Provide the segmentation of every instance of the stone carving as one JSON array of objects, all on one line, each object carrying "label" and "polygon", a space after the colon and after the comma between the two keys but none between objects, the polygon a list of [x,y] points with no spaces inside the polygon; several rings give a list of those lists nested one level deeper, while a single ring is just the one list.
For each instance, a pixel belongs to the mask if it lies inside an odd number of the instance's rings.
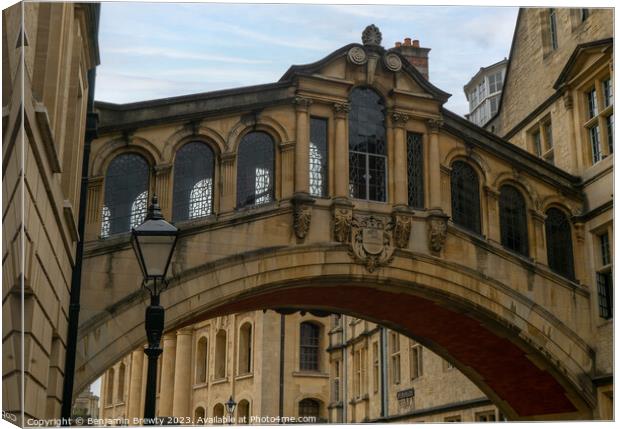
[{"label": "stone carving", "polygon": [[297,238],[304,239],[308,232],[310,227],[312,210],[311,206],[315,200],[309,197],[298,196],[294,196],[292,200],[293,208],[293,229]]},{"label": "stone carving", "polygon": [[299,110],[306,111],[310,106],[313,102],[313,100],[311,99],[299,96],[295,96],[293,99],[293,103],[295,106],[297,110]]},{"label": "stone carving", "polygon": [[566,92],[563,96],[564,106],[567,110],[572,109],[574,105],[572,96],[570,93]]},{"label": "stone carving", "polygon": [[439,132],[439,130],[443,124],[443,121],[440,119],[428,119],[427,122],[428,127],[431,132],[435,133]]},{"label": "stone carving", "polygon": [[378,27],[373,24],[367,26],[363,32],[362,37],[362,41],[364,45],[376,46],[380,46],[382,41],[382,35]]},{"label": "stone carving", "polygon": [[367,61],[367,57],[366,53],[363,48],[359,47],[360,46],[356,46],[349,49],[347,56],[348,60],[352,63],[358,65],[362,65],[366,63]]},{"label": "stone carving", "polygon": [[412,225],[411,217],[407,215],[395,214],[393,217],[394,230],[393,231],[394,242],[398,248],[407,248],[408,246]]},{"label": "stone carving", "polygon": [[335,207],[333,215],[333,231],[335,240],[341,243],[347,243],[350,241],[350,237],[352,217],[352,212],[350,209],[336,208]]},{"label": "stone carving", "polygon": [[337,116],[342,115],[346,115],[351,109],[350,103],[334,103],[333,106],[334,111]]},{"label": "stone carving", "polygon": [[447,221],[448,217],[444,215],[432,215],[427,218],[428,238],[428,245],[431,252],[435,253],[439,253],[443,249],[447,235]]},{"label": "stone carving", "polygon": [[400,71],[402,67],[402,62],[400,58],[397,54],[393,53],[387,53],[387,54],[383,56],[383,62],[386,68],[391,71],[396,72]]},{"label": "stone carving", "polygon": [[409,116],[407,114],[399,112],[392,112],[391,117],[394,126],[405,126],[407,121],[409,120]]},{"label": "stone carving", "polygon": [[372,273],[379,267],[389,264],[393,259],[394,248],[393,243],[393,224],[388,218],[371,216],[366,216],[354,217],[351,222],[351,244],[350,255],[355,261],[364,265],[368,271]]}]

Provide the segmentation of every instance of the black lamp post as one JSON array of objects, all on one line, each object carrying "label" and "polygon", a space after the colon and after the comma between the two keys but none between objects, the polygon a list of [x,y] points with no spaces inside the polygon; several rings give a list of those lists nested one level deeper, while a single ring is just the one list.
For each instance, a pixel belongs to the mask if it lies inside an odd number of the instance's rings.
[{"label": "black lamp post", "polygon": [[232,423],[232,417],[234,413],[237,404],[232,397],[231,395],[229,399],[225,404],[229,417],[228,424],[231,425]]},{"label": "black lamp post", "polygon": [[149,291],[151,300],[145,314],[145,326],[148,342],[148,346],[143,350],[148,357],[148,364],[146,394],[144,412],[145,424],[155,424],[157,361],[159,356],[162,352],[160,341],[164,326],[164,308],[159,305],[159,296],[161,292],[167,285],[165,277],[168,269],[177,239],[178,229],[166,221],[163,217],[156,197],[154,194],[145,221],[137,227],[132,229],[132,245],[143,275],[143,287]]}]

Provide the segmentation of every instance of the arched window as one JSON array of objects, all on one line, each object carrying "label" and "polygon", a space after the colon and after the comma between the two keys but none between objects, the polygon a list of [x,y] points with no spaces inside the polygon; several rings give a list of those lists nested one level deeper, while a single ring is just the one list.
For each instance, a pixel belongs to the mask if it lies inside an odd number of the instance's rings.
[{"label": "arched window", "polygon": [[385,202],[387,197],[386,185],[387,181],[387,161],[385,119],[385,108],[383,100],[375,91],[369,88],[355,88],[350,95],[351,110],[349,114],[349,180],[350,196],[354,198]]},{"label": "arched window", "polygon": [[313,323],[309,322],[303,322],[300,326],[300,370],[305,371],[319,371],[319,366],[320,362],[319,358],[320,348],[320,327]]},{"label": "arched window", "polygon": [[261,132],[251,132],[243,137],[239,145],[237,157],[237,208],[268,203],[274,200],[274,176],[275,164],[274,143],[271,137],[267,133]]},{"label": "arched window", "polygon": [[221,403],[219,403],[214,406],[213,411],[213,416],[215,420],[214,423],[217,424],[223,423],[223,421],[219,421],[216,419],[223,419],[224,417],[224,405]]},{"label": "arched window", "polygon": [[248,401],[244,399],[240,400],[237,406],[237,424],[249,424],[250,416],[250,405]]},{"label": "arched window", "polygon": [[222,329],[218,331],[216,336],[215,353],[215,378],[220,379],[225,378],[226,374],[226,362],[227,336],[226,331]]},{"label": "arched window", "polygon": [[121,362],[119,369],[118,379],[117,394],[117,400],[118,402],[122,402],[124,398],[125,378],[125,364]]},{"label": "arched window", "polygon": [[198,218],[210,215],[213,211],[213,193],[214,159],[213,151],[207,144],[199,142],[191,142],[186,144],[177,152],[174,165],[173,220],[179,221]]},{"label": "arched window", "polygon": [[312,417],[318,420],[320,416],[320,403],[317,399],[306,398],[299,402],[299,417]]},{"label": "arched window", "polygon": [[545,227],[547,250],[548,265],[550,269],[570,279],[574,279],[574,271],[572,247],[571,227],[568,218],[560,209],[554,208],[550,208],[546,213]]},{"label": "arched window", "polygon": [[118,156],[112,160],[106,172],[104,205],[101,214],[102,221],[101,228],[101,236],[106,237],[112,234],[126,232],[142,223],[146,215],[147,210],[149,171],[149,166],[142,156],[132,153],[126,153]]},{"label": "arched window", "polygon": [[251,372],[252,368],[252,325],[246,321],[241,327],[239,333],[239,351],[238,374],[247,374]]},{"label": "arched window", "polygon": [[515,187],[508,185],[503,185],[500,190],[499,206],[500,214],[500,219],[501,241],[502,245],[514,251],[526,256],[528,255],[528,232],[525,200],[522,195]]},{"label": "arched window", "polygon": [[114,380],[115,372],[113,368],[108,369],[107,380],[106,402],[109,405],[113,403],[114,397]]},{"label": "arched window", "polygon": [[[205,413],[205,409],[202,407],[198,407],[195,409],[194,416],[194,424],[204,424],[204,418],[206,417]],[[198,420],[201,419],[203,420]]]},{"label": "arched window", "polygon": [[462,161],[456,161],[452,164],[451,175],[451,196],[452,218],[453,222],[476,233],[480,233],[480,206],[479,183],[478,175],[470,165]]},{"label": "arched window", "polygon": [[208,367],[208,343],[207,338],[203,337],[199,339],[196,348],[196,383],[207,383]]}]

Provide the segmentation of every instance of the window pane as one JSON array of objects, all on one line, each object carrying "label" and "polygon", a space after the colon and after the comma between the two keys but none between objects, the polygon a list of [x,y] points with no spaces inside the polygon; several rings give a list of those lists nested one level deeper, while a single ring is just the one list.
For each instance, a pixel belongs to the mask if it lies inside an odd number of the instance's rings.
[{"label": "window pane", "polygon": [[407,133],[407,156],[408,190],[408,205],[413,208],[424,208],[424,165],[423,160],[424,156],[423,151],[422,135],[415,133]]},{"label": "window pane", "polygon": [[547,247],[548,266],[552,270],[568,278],[573,279],[574,275],[572,247],[571,227],[567,216],[560,210],[556,208],[551,208],[546,213],[545,227]]},{"label": "window pane", "polygon": [[309,187],[310,194],[317,196],[327,196],[328,191],[327,184],[328,186],[327,176],[328,171],[327,144],[327,120],[322,118],[315,118],[311,118],[310,127],[309,180],[310,180]]},{"label": "window pane", "polygon": [[541,136],[540,131],[536,131],[533,135],[533,141],[535,154],[540,157],[541,155],[542,157],[542,151]]},{"label": "window pane", "polygon": [[113,234],[129,231],[132,227],[137,226],[143,221],[146,214],[146,207],[148,196],[149,167],[146,161],[138,154],[123,154],[116,157],[110,164],[106,172],[104,205],[102,209],[102,223],[101,232],[103,237]]},{"label": "window pane", "polygon": [[608,141],[609,153],[612,154],[613,152],[613,147],[614,125],[614,118],[613,114],[606,118]]},{"label": "window pane", "polygon": [[544,131],[545,129],[546,149],[548,150],[553,148],[553,144],[552,127],[551,122],[547,122],[543,125]]},{"label": "window pane", "polygon": [[550,32],[551,46],[553,50],[557,49],[558,45],[557,36],[557,29],[556,14],[555,9],[550,9],[549,12],[549,26]]},{"label": "window pane", "polygon": [[528,255],[528,246],[527,227],[526,206],[523,197],[519,191],[513,187],[505,184],[500,190],[500,197],[499,201],[500,217],[501,242],[503,246],[526,256]]},{"label": "window pane", "polygon": [[601,259],[602,265],[607,265],[611,263],[610,253],[609,236],[607,232],[599,236],[600,241]]},{"label": "window pane", "polygon": [[601,318],[608,319],[613,317],[613,280],[611,270],[606,272],[601,272],[597,273],[597,282],[599,305],[599,314]]},{"label": "window pane", "polygon": [[592,155],[593,163],[599,162],[602,158],[600,143],[600,137],[599,128],[597,124],[589,129],[590,141],[592,149]]},{"label": "window pane", "polygon": [[237,206],[241,207],[267,203],[272,201],[274,197],[273,193],[274,187],[274,143],[271,137],[267,134],[263,132],[252,132],[243,137],[238,149],[237,170]]},{"label": "window pane", "polygon": [[613,94],[612,83],[610,77],[602,82],[604,97],[604,107],[607,107],[613,104]]},{"label": "window pane", "polygon": [[206,216],[212,213],[214,162],[213,153],[209,146],[200,142],[192,142],[185,145],[177,152],[174,165],[173,218],[176,221],[198,218]]},{"label": "window pane", "polygon": [[386,156],[368,155],[368,183],[369,189],[368,198],[369,200],[385,202],[386,200]]},{"label": "window pane", "polygon": [[300,325],[300,370],[313,371],[319,371],[319,348],[320,342],[319,337],[320,329],[318,326],[308,322],[305,322]]},{"label": "window pane", "polygon": [[451,190],[452,218],[453,222],[474,232],[480,233],[480,205],[479,184],[478,175],[471,166],[462,161],[455,161],[452,166],[451,177]]},{"label": "window pane", "polygon": [[366,161],[367,155],[350,151],[349,154],[349,190],[351,198],[365,198],[367,194],[366,189],[367,189],[366,182]]},{"label": "window pane", "polygon": [[592,118],[598,114],[598,109],[596,91],[593,87],[587,94],[587,95],[589,118]]}]

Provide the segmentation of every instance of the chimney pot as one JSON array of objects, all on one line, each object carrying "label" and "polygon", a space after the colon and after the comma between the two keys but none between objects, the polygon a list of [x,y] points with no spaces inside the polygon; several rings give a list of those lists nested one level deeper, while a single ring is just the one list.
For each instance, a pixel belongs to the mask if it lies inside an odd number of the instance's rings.
[{"label": "chimney pot", "polygon": [[410,46],[411,44],[411,38],[405,38],[404,41],[404,45],[406,46]]},{"label": "chimney pot", "polygon": [[416,48],[419,48],[420,47],[420,43],[419,40],[413,40],[412,42],[412,46]]}]

